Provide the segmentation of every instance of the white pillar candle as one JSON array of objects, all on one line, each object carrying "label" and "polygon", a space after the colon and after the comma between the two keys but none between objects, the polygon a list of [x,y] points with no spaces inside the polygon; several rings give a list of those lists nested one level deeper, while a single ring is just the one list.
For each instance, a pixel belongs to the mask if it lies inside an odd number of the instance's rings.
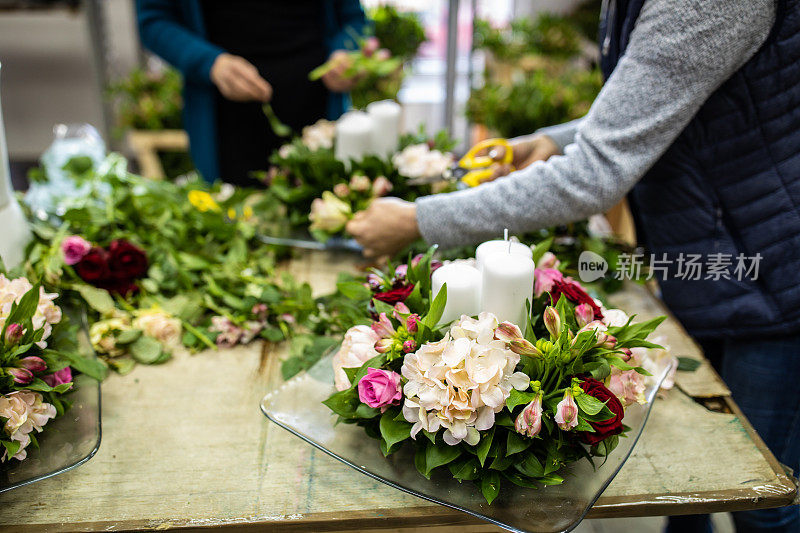
[{"label": "white pillar candle", "polygon": [[504,252],[489,255],[484,258],[482,274],[482,311],[489,312],[495,314],[500,322],[509,321],[517,325],[524,331],[526,311],[526,300],[532,300],[534,277],[534,263],[532,259],[524,255]]},{"label": "white pillar candle", "polygon": [[372,120],[366,113],[358,111],[352,111],[345,114],[337,121],[336,126],[335,148],[334,152],[336,158],[348,165],[350,160],[360,161],[366,154],[373,153],[372,144],[373,131]]},{"label": "white pillar candle", "polygon": [[396,152],[399,144],[399,138],[401,127],[401,106],[397,103],[391,100],[383,100],[368,104],[366,110],[372,120],[373,129],[372,146],[375,153],[380,156],[390,156]]},{"label": "white pillar candle", "polygon": [[434,299],[446,282],[447,299],[440,323],[448,323],[459,318],[462,314],[469,316],[477,315],[480,311],[481,274],[475,267],[461,263],[450,263],[439,268],[432,274],[432,296]]},{"label": "white pillar candle", "polygon": [[532,258],[532,251],[530,247],[519,242],[504,240],[494,240],[481,243],[476,250],[476,265],[479,270],[483,270],[483,265],[487,257],[491,255],[503,254],[507,255],[510,253],[514,255],[521,255],[530,259]]},{"label": "white pillar candle", "polygon": [[1,106],[0,107],[0,227],[4,228],[0,239],[0,257],[7,268],[14,268],[24,261],[24,250],[32,238],[31,231],[22,211],[13,194],[10,177],[9,162]]}]

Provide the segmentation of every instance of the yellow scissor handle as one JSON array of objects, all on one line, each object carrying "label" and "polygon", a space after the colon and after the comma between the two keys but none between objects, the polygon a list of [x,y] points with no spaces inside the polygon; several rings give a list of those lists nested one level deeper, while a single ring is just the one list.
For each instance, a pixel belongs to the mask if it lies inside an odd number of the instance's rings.
[{"label": "yellow scissor handle", "polygon": [[[460,180],[470,187],[475,187],[488,180],[494,175],[494,166],[498,164],[509,165],[513,159],[513,151],[511,145],[506,139],[498,138],[492,138],[480,142],[473,146],[461,159],[458,164],[460,167],[471,170]],[[503,156],[501,160],[494,159],[488,155],[493,148],[503,148]],[[476,155],[484,151],[488,152],[487,155]]]},{"label": "yellow scissor handle", "polygon": [[[468,169],[473,169],[489,167],[496,163],[505,164],[510,164],[513,159],[513,150],[508,140],[501,138],[493,138],[481,141],[475,145],[463,156],[459,162],[459,166]],[[500,160],[494,159],[488,155],[493,148],[504,148],[503,158]],[[486,150],[487,155],[477,155]]]}]

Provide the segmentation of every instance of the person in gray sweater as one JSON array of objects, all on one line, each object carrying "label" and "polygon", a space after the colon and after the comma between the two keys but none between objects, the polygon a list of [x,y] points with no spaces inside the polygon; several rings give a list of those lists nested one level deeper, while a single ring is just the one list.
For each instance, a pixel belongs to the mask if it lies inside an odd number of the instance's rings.
[{"label": "person in gray sweater", "polygon": [[[445,248],[499,237],[505,228],[520,233],[579,220],[607,210],[629,194],[649,250],[673,256],[697,250],[707,255],[764,255],[762,277],[750,279],[659,280],[666,303],[698,340],[729,386],[734,398],[777,458],[797,472],[800,467],[800,290],[796,272],[800,269],[800,0],[607,0],[600,33],[604,35],[601,64],[607,81],[586,116],[576,121],[543,129],[513,141],[515,172],[473,189],[421,198],[414,202],[380,198],[354,217],[346,228],[372,258],[391,255],[420,237]],[[737,532],[800,532],[800,513],[796,506],[777,509],[734,513]],[[711,532],[707,514],[687,517],[670,517],[669,532]]]}]

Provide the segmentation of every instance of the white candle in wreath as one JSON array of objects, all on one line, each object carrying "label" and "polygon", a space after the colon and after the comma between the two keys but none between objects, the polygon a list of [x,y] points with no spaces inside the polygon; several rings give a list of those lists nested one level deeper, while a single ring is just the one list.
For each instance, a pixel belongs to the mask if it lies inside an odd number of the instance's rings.
[{"label": "white candle in wreath", "polygon": [[392,100],[383,100],[368,104],[366,110],[372,121],[373,129],[372,146],[375,153],[380,156],[390,156],[396,152],[398,148],[401,125],[401,106]]},{"label": "white candle in wreath", "polygon": [[[534,263],[531,258],[521,254],[510,253],[506,251],[488,255],[484,258],[482,274],[482,299],[481,310],[495,314],[499,321],[509,321],[519,326],[524,332],[526,312],[526,300],[532,300],[534,277]],[[506,248],[512,243],[505,242]]]},{"label": "white candle in wreath", "polygon": [[491,255],[502,254],[506,254],[521,255],[532,260],[532,251],[530,247],[521,243],[507,240],[494,240],[481,243],[476,250],[476,265],[479,270],[483,270],[483,265],[487,257]]},{"label": "white candle in wreath", "polygon": [[336,123],[335,150],[334,148],[335,157],[349,166],[350,160],[360,161],[364,156],[373,152],[372,140],[373,132],[372,119],[365,113],[358,111],[351,111],[343,115]]},{"label": "white candle in wreath", "polygon": [[459,318],[463,315],[471,316],[476,315],[480,312],[480,294],[482,281],[480,272],[473,266],[461,263],[450,263],[439,268],[432,274],[432,297],[436,296],[446,283],[447,299],[440,323],[448,323]]}]

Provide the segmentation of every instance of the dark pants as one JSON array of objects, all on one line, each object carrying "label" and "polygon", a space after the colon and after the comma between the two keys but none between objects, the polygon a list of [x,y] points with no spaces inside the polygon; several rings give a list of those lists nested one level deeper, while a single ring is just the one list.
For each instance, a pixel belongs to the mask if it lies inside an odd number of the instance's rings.
[{"label": "dark pants", "polygon": [[[800,335],[790,337],[744,341],[738,340],[722,340],[716,343],[703,343],[704,351],[731,390],[733,398],[758,433],[779,461],[793,470],[797,476],[800,465]],[[800,506],[791,506],[780,508],[732,513],[737,533],[790,533],[800,532]],[[709,515],[670,516],[667,533],[705,533],[711,531]]]}]

